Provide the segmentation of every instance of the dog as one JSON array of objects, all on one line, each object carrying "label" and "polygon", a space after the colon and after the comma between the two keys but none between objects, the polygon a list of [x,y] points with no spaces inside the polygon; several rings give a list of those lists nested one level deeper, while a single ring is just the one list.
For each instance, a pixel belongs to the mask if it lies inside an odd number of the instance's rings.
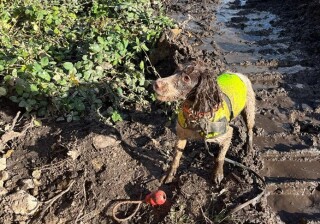
[{"label": "dog", "polygon": [[246,142],[246,146],[248,151],[252,150],[253,132],[253,128],[255,121],[255,95],[250,80],[244,75],[238,73],[224,72],[218,76],[202,61],[192,61],[184,65],[179,65],[173,75],[165,78],[159,78],[154,82],[153,87],[157,99],[161,101],[170,101],[183,100],[178,115],[178,121],[176,125],[176,130],[177,140],[175,146],[175,155],[166,176],[160,180],[164,183],[170,183],[175,175],[184,149],[188,140],[203,140],[209,142],[217,143],[220,149],[215,160],[213,175],[213,180],[215,184],[220,184],[224,176],[223,168],[225,156],[230,146],[233,132],[233,128],[229,124],[230,121],[241,113],[246,124],[248,133]]}]

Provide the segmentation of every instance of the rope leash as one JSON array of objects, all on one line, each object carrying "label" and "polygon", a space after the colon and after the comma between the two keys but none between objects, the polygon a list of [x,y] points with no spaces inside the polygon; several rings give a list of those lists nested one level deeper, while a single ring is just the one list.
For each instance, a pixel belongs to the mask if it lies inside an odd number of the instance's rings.
[{"label": "rope leash", "polygon": [[[144,200],[127,200],[119,202],[113,207],[112,211],[112,215],[115,220],[119,222],[127,221],[128,220],[132,218],[138,211],[142,203],[146,203],[151,205],[152,206],[161,205],[165,203],[166,201],[166,195],[164,191],[160,190],[158,190],[147,195]],[[116,216],[118,210],[121,205],[128,205],[130,204],[137,204],[137,206],[132,213],[128,216],[124,218],[118,218],[117,215]]]}]

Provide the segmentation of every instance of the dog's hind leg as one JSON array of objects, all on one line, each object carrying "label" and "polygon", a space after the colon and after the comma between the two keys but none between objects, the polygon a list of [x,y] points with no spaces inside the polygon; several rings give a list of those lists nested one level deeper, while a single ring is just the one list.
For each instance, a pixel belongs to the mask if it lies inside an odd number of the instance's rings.
[{"label": "dog's hind leg", "polygon": [[253,129],[255,122],[255,94],[253,90],[250,82],[247,82],[247,90],[248,88],[247,95],[247,100],[246,105],[244,109],[241,114],[242,114],[243,117],[247,127],[248,133],[246,142],[247,148],[247,153],[248,153],[253,150]]},{"label": "dog's hind leg", "polygon": [[226,154],[230,146],[233,132],[233,128],[229,126],[228,125],[228,129],[226,133],[222,135],[215,138],[213,142],[215,142],[219,144],[220,150],[217,157],[215,159],[215,164],[213,174],[213,179],[214,183],[218,185],[222,180],[224,176],[224,168],[223,170],[224,161]]},{"label": "dog's hind leg", "polygon": [[180,162],[181,157],[184,149],[186,145],[187,141],[186,139],[178,139],[175,146],[175,155],[172,162],[169,170],[166,176],[165,176],[159,181],[166,183],[170,183],[175,175]]}]

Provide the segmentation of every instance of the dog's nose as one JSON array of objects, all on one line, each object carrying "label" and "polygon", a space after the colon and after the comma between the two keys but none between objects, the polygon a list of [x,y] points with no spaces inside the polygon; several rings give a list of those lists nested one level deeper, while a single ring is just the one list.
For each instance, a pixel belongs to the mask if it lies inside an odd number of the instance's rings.
[{"label": "dog's nose", "polygon": [[164,84],[163,83],[161,80],[156,80],[154,84],[154,89],[157,90],[161,90],[162,89]]}]

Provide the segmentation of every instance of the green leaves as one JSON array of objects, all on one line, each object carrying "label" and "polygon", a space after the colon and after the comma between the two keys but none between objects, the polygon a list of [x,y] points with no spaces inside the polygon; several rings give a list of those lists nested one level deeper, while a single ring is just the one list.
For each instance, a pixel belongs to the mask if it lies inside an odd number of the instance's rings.
[{"label": "green leaves", "polygon": [[0,97],[7,97],[31,113],[35,112],[40,116],[62,116],[68,121],[78,120],[90,110],[94,110],[103,105],[112,106],[113,112],[107,114],[114,123],[123,119],[120,112],[122,108],[133,108],[138,104],[142,105],[149,96],[146,87],[145,73],[147,66],[142,57],[154,44],[163,28],[171,25],[170,20],[159,12],[155,13],[150,7],[149,0],[126,1],[122,0],[110,0],[106,5],[104,0],[97,0],[90,4],[83,5],[83,1],[63,1],[55,0],[43,2],[34,0],[27,1],[6,1],[5,7],[0,7],[0,27],[1,31],[0,40]]},{"label": "green leaves", "polygon": [[122,121],[123,120],[121,116],[118,112],[119,111],[114,111],[111,116],[112,121],[115,122]]},{"label": "green leaves", "polygon": [[3,96],[7,95],[7,91],[6,88],[0,86],[0,97]]},{"label": "green leaves", "polygon": [[47,81],[50,81],[51,79],[51,77],[49,73],[45,71],[41,71],[37,72],[38,77],[39,77]]},{"label": "green leaves", "polygon": [[38,92],[38,88],[35,84],[31,84],[30,87],[30,91],[33,92]]},{"label": "green leaves", "polygon": [[95,43],[96,44],[92,44],[90,47],[90,49],[93,53],[97,53],[101,51],[102,49],[99,44]]},{"label": "green leaves", "polygon": [[73,69],[73,64],[70,62],[65,62],[64,64],[63,62],[63,67],[67,70],[69,71]]},{"label": "green leaves", "polygon": [[41,59],[40,63],[42,67],[44,67],[48,65],[49,64],[49,60],[48,57],[45,57],[41,58]]}]

